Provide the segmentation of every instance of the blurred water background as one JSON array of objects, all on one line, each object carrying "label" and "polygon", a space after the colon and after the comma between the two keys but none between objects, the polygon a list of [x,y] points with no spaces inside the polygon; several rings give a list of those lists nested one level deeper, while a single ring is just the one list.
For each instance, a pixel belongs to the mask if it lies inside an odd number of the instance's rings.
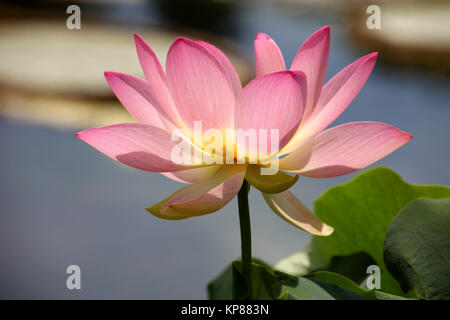
[{"label": "blurred water background", "polygon": [[[161,200],[182,186],[160,175],[127,168],[108,159],[75,137],[73,133],[83,128],[54,128],[7,117],[0,118],[0,299],[75,299],[79,298],[92,299],[126,298],[145,299],[206,299],[205,285],[233,259],[240,255],[239,229],[236,199],[218,212],[203,217],[173,222],[157,219],[143,209]],[[446,74],[411,68],[384,62],[381,58],[364,88],[335,124],[365,120],[386,122],[409,132],[414,136],[409,144],[378,162],[373,166],[387,166],[395,170],[408,182],[420,184],[450,184],[449,158],[450,114],[450,79]],[[290,4],[247,1],[234,5],[221,21],[221,14],[212,19],[222,22],[208,31],[233,40],[239,47],[241,56],[253,64],[253,39],[258,32],[266,32],[278,42],[288,66],[302,42],[317,29],[324,25],[331,25],[331,45],[327,79],[354,60],[368,52],[357,48],[346,32],[344,18],[335,10],[325,7],[304,8]],[[273,263],[304,248],[310,236],[284,222],[269,209],[258,192],[253,188],[250,198],[254,256]],[[184,24],[193,23],[176,16],[181,9],[148,2],[142,11],[139,6],[110,5],[107,10],[91,10],[106,20],[125,24],[166,21],[175,17]],[[292,191],[309,206],[328,188],[352,179],[354,174],[331,179],[300,178]],[[66,267],[73,264],[81,266],[82,289],[69,291],[66,287]],[[194,20],[192,28],[204,28],[203,23],[213,23]],[[66,15],[63,11],[61,25],[65,28]],[[131,35],[129,46],[134,46]],[[30,59],[40,60],[30,54]]]}]

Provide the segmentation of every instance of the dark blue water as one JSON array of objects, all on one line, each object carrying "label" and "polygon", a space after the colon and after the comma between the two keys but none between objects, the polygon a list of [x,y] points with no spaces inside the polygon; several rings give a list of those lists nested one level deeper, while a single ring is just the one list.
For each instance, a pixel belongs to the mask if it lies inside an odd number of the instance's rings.
[{"label": "dark blue water", "polygon": [[[160,220],[146,213],[144,208],[162,199],[179,188],[180,184],[153,173],[147,173],[127,168],[111,161],[77,139],[71,134],[0,119],[0,286],[0,298],[206,298],[205,284],[240,253],[237,207],[235,200],[219,212],[203,217],[177,222]],[[443,76],[389,66],[378,63],[373,74],[360,94],[336,123],[365,120],[387,122],[413,134],[413,141],[374,165],[388,166],[397,171],[409,182],[424,184],[450,184],[449,160],[450,114],[450,81]],[[252,44],[256,32],[267,32],[276,40],[284,53],[289,65],[302,41],[317,28],[327,24],[332,26],[332,41],[328,78],[366,52],[358,52],[346,37],[338,18],[327,14],[310,12],[302,14],[281,8],[255,6],[243,9],[236,18],[240,32],[236,38],[246,50],[243,54],[252,59]],[[307,243],[309,236],[284,222],[267,207],[259,193],[252,189],[250,198],[254,255],[272,263],[299,250]],[[338,178],[328,179],[301,178],[293,189],[294,193],[309,205],[326,189],[349,180],[354,174]],[[66,287],[66,267],[72,264],[80,265],[82,274],[82,291],[69,291]]]}]

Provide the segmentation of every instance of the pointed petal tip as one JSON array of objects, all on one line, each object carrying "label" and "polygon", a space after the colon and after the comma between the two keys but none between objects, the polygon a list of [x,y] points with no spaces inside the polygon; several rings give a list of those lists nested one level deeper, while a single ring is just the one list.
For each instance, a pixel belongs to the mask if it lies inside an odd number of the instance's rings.
[{"label": "pointed petal tip", "polygon": [[136,33],[134,34],[133,35],[133,39],[134,37],[136,47],[148,46],[148,45],[142,37]]},{"label": "pointed petal tip", "polygon": [[330,33],[330,26],[326,25],[328,26],[324,26],[317,30],[313,35],[316,35],[321,34],[328,35],[329,37]]},{"label": "pointed petal tip", "polygon": [[115,79],[119,79],[123,76],[127,76],[126,74],[118,72],[112,71],[105,71],[104,74],[104,76],[107,82],[111,85],[111,81],[113,81]]},{"label": "pointed petal tip", "polygon": [[85,139],[86,135],[90,133],[95,131],[96,128],[91,128],[75,133],[74,135],[81,140],[85,141]]},{"label": "pointed petal tip", "polygon": [[154,205],[145,209],[147,212],[159,218],[166,220],[180,220],[185,218],[187,217],[181,217],[165,215],[160,209],[161,207],[161,203],[158,203]]},{"label": "pointed petal tip", "polygon": [[118,78],[121,80],[128,78],[134,78],[141,79],[139,78],[125,73],[113,71],[106,71],[105,70],[104,75],[107,80],[109,79]]},{"label": "pointed petal tip", "polygon": [[403,130],[399,130],[404,137],[405,139],[405,143],[409,142],[413,137],[414,136],[410,134],[410,133],[402,131]]},{"label": "pointed petal tip", "polygon": [[[396,129],[397,132],[401,135],[405,137],[405,139],[409,140],[414,136],[408,132],[404,131],[399,128],[392,125],[387,124],[383,123],[381,123],[389,127],[391,127],[395,129]],[[370,124],[370,121],[366,121],[369,122]]]},{"label": "pointed petal tip", "polygon": [[96,129],[95,128],[91,128],[89,129],[88,129],[78,132],[74,134],[77,138],[85,142],[86,142],[86,137],[90,135],[88,134],[92,132]]},{"label": "pointed petal tip", "polygon": [[83,140],[83,136],[86,130],[85,131],[81,131],[74,134],[76,137],[82,140]]},{"label": "pointed petal tip", "polygon": [[172,43],[167,54],[168,55],[173,49],[179,45],[186,44],[186,45],[195,44],[195,42],[191,40],[184,37],[177,37]]},{"label": "pointed petal tip", "polygon": [[334,232],[334,228],[324,223],[321,231],[315,234],[315,235],[320,236],[329,236]]},{"label": "pointed petal tip", "polygon": [[258,33],[254,41],[255,63],[255,72],[257,77],[267,74],[287,69],[286,68],[285,63],[282,52],[274,40],[270,38],[267,34],[262,33]]},{"label": "pointed petal tip", "polygon": [[[365,55],[354,61],[342,70],[341,71],[341,72],[348,69],[350,67],[356,67],[357,69],[368,64],[372,64],[372,68],[373,68],[375,64],[379,54],[378,52],[372,52],[370,53]],[[339,75],[340,73],[336,74]]]},{"label": "pointed petal tip", "polygon": [[271,37],[266,34],[262,32],[261,32],[257,34],[255,40],[272,40]]},{"label": "pointed petal tip", "polygon": [[178,42],[190,44],[195,44],[195,41],[192,40],[188,38],[184,37],[177,37],[172,44],[173,47],[174,45],[180,43]]},{"label": "pointed petal tip", "polygon": [[306,46],[310,43],[314,43],[317,41],[322,41],[322,39],[326,39],[328,40],[325,40],[329,42],[330,36],[330,26],[324,26],[316,31],[308,38],[307,38],[302,46]]},{"label": "pointed petal tip", "polygon": [[[413,136],[409,133],[389,124],[381,123],[382,124],[386,126],[386,128],[389,128],[395,132],[399,138],[399,139],[404,141],[403,145],[404,144],[405,144],[411,140]],[[365,121],[368,123],[377,123],[375,122]]]},{"label": "pointed petal tip", "polygon": [[177,37],[170,46],[168,54],[176,47],[180,45],[184,45],[193,47],[198,48],[203,51],[207,52],[207,50],[200,44],[195,41],[185,37]]},{"label": "pointed petal tip", "polygon": [[118,73],[117,72],[109,71],[105,71],[104,74],[104,76],[107,81],[112,78],[115,77],[119,76],[118,75]]},{"label": "pointed petal tip", "polygon": [[159,213],[159,210],[155,210],[155,206],[156,205],[145,208],[146,211],[151,214],[156,215]]},{"label": "pointed petal tip", "polygon": [[160,206],[158,206],[158,202],[157,204],[154,204],[144,209],[148,212],[152,214],[159,213],[160,213]]},{"label": "pointed petal tip", "polygon": [[376,62],[377,59],[379,54],[378,52],[374,52],[370,53],[366,55],[361,58],[362,59],[366,60],[366,62],[371,61]]}]

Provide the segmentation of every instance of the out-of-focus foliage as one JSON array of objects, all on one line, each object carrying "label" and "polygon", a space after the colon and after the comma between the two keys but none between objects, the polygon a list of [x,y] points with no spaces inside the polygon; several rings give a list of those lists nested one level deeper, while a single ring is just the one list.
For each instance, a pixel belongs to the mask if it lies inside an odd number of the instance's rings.
[{"label": "out-of-focus foliage", "polygon": [[[399,175],[387,168],[376,168],[363,173],[344,185],[331,188],[315,201],[315,211],[319,218],[336,229],[331,236],[325,237],[313,236],[311,243],[301,252],[283,260],[274,268],[261,261],[255,259],[252,268],[253,293],[249,293],[246,283],[242,275],[242,264],[240,260],[236,260],[220,275],[207,286],[210,299],[359,299],[398,300],[411,298],[416,299],[450,299],[450,188],[446,186],[432,185],[411,185],[401,179]],[[367,289],[367,267],[374,264],[379,266],[381,271],[380,288]]]},{"label": "out-of-focus foliage", "polygon": [[404,291],[415,290],[420,298],[427,299],[450,299],[450,199],[435,200],[427,199],[418,199],[410,204],[396,216],[390,225],[385,238],[384,253],[385,262],[390,272],[399,282]]},{"label": "out-of-focus foliage", "polygon": [[[351,255],[360,252],[364,252],[371,256],[381,268],[381,276],[382,290],[392,294],[402,295],[403,293],[398,283],[389,272],[385,265],[383,257],[384,238],[390,223],[399,211],[417,198],[427,198],[438,199],[450,197],[450,188],[446,186],[430,185],[413,185],[403,181],[399,175],[387,168],[376,168],[362,173],[351,181],[343,185],[331,188],[315,201],[315,212],[320,219],[336,229],[330,237],[314,237],[307,249],[280,262],[276,268],[288,273],[300,275],[319,270],[327,270],[333,257]],[[352,263],[353,267],[364,272],[369,264],[362,264]]]}]

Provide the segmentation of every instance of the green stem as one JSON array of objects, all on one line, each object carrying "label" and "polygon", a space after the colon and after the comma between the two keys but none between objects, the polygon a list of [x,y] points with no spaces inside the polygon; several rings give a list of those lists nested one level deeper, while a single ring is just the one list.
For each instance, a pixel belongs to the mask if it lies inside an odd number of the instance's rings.
[{"label": "green stem", "polygon": [[251,298],[252,294],[252,284],[251,271],[252,263],[251,240],[251,229],[249,209],[248,199],[248,195],[249,185],[245,180],[238,194],[238,204],[240,225],[241,243],[241,250],[243,269],[243,276],[246,281],[248,286],[249,298]]}]

